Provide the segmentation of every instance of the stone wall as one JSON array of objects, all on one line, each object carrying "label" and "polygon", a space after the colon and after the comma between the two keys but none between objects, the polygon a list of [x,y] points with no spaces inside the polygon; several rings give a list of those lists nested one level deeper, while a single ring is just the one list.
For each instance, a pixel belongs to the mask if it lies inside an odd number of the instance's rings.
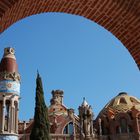
[{"label": "stone wall", "polygon": [[133,133],[128,133],[130,134],[122,134],[114,135],[108,136],[110,135],[106,136],[100,136],[99,135],[98,140],[140,140],[140,136],[138,136]]},{"label": "stone wall", "polygon": [[[137,136],[133,133],[129,133],[131,134],[123,134],[108,136],[110,135],[106,136],[105,135],[103,136],[98,136],[95,138],[90,140],[140,140],[140,135],[137,135]],[[79,135],[75,136],[66,135],[60,134],[51,134],[51,140],[80,140],[80,139]],[[29,134],[25,134],[27,135],[20,135],[20,136],[19,140],[30,140],[29,138]],[[4,140],[12,140],[10,139],[1,139]],[[11,139],[14,140],[18,140],[16,139]]]}]

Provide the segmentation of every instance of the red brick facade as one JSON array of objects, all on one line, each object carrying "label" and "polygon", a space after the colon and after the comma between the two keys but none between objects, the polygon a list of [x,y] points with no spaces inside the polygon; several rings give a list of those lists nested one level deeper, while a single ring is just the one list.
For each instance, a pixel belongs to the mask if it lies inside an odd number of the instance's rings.
[{"label": "red brick facade", "polygon": [[[110,135],[111,139],[115,139],[113,137],[119,134],[129,134],[133,135],[133,138],[137,140],[137,139],[139,140],[139,137],[137,137],[137,134],[140,134],[139,126],[140,126],[139,120],[140,108],[140,100],[132,96],[126,95],[128,94],[123,92],[121,93],[110,101],[101,111],[96,119],[96,127],[98,131],[100,126],[102,130],[102,135]],[[129,136],[130,135],[127,135],[127,139],[130,139]],[[99,120],[101,124],[99,125]]]},{"label": "red brick facade", "polygon": [[[110,101],[107,104],[102,110],[99,114],[95,120],[93,120],[93,114],[91,106],[84,100],[84,101],[80,107],[79,105],[79,114],[78,116],[74,114],[74,110],[66,108],[63,103],[63,96],[60,96],[64,93],[60,90],[56,90],[56,91],[52,93],[56,95],[51,99],[51,104],[49,107],[49,117],[50,123],[51,129],[50,127],[51,136],[52,140],[140,140],[140,100],[123,92],[118,95]],[[30,134],[33,124],[33,120],[28,121],[30,122],[19,122],[19,140],[30,140]],[[90,128],[85,126],[89,124],[89,123],[88,119],[90,115],[90,111],[92,113],[91,117]]]},{"label": "red brick facade", "polygon": [[11,25],[19,20],[29,16],[32,15],[47,12],[59,12],[73,14],[82,16],[95,22],[102,26],[109,31],[114,35],[123,43],[130,53],[134,59],[137,64],[137,65],[140,69],[140,0],[0,0],[0,31],[1,33]]}]

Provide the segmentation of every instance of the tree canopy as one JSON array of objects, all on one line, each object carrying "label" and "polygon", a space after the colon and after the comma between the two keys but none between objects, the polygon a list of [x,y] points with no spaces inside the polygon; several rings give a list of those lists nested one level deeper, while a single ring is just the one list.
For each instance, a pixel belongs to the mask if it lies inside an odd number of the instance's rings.
[{"label": "tree canopy", "polygon": [[48,116],[48,109],[45,103],[44,96],[42,81],[40,76],[38,72],[36,80],[36,89],[35,108],[34,121],[33,126],[30,137],[30,140],[51,140],[50,135],[50,128]]}]

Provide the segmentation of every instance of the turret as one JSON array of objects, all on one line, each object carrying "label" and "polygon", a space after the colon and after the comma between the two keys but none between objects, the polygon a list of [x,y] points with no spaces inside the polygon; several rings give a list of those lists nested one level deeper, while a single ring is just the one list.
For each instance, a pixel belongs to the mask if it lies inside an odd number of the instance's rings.
[{"label": "turret", "polygon": [[80,128],[80,139],[83,140],[92,140],[94,138],[93,127],[93,114],[91,106],[89,105],[85,99],[86,98],[84,98],[82,103],[80,107],[79,105],[79,112]]},{"label": "turret", "polygon": [[20,87],[20,76],[18,72],[18,67],[16,62],[15,53],[14,49],[10,47],[4,49],[4,54],[2,59],[0,63],[0,125],[0,140],[18,140],[18,115],[19,105]]},{"label": "turret", "polygon": [[63,104],[63,95],[65,93],[61,90],[53,90],[52,93],[52,98],[50,102],[51,102],[51,105],[56,104]]}]

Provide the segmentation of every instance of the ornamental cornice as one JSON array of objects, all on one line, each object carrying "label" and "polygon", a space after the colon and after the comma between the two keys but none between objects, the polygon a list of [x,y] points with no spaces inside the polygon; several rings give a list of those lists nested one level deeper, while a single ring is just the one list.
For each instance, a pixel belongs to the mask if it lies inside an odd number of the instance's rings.
[{"label": "ornamental cornice", "polygon": [[0,72],[0,80],[11,80],[18,81],[18,83],[21,79],[20,74],[15,72],[9,72],[3,71],[5,72]]}]

